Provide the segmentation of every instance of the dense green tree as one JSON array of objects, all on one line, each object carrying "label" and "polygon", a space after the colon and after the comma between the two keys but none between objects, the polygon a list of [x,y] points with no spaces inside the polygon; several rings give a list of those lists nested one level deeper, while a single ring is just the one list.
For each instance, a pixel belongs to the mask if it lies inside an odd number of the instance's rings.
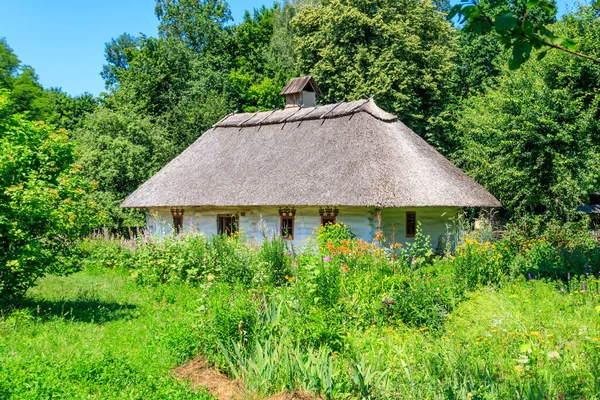
[{"label": "dense green tree", "polygon": [[[459,142],[455,157],[461,167],[498,197],[511,214],[548,212],[566,219],[574,212],[576,205],[585,200],[588,193],[597,189],[600,182],[600,66],[591,61],[572,58],[566,53],[553,53],[540,61],[532,60],[514,72],[504,70],[496,86],[466,100],[456,125]],[[587,8],[567,17],[554,29],[578,38],[590,54],[600,54],[600,23]]]},{"label": "dense green tree", "polygon": [[[465,0],[454,6],[449,15],[450,20],[458,15],[464,30],[481,34],[493,34],[504,47],[510,50],[508,65],[510,69],[516,69],[530,58],[533,49],[543,50],[536,55],[541,59],[551,50],[556,50],[593,61],[600,64],[600,57],[580,52],[577,42],[574,38],[559,33],[549,27],[548,16],[554,17],[556,13],[556,5],[555,0]],[[595,0],[594,5],[595,9],[600,9],[600,1]]]},{"label": "dense green tree", "polygon": [[84,179],[77,164],[73,146],[64,130],[57,130],[45,123],[28,121],[24,115],[14,113],[10,103],[8,91],[0,89],[0,307],[15,304],[38,277],[51,273],[58,274],[67,272],[75,266],[73,256],[76,251],[75,242],[93,225],[99,222],[94,206],[87,194],[92,188],[90,182]]},{"label": "dense green tree", "polygon": [[105,57],[107,64],[104,65],[102,69],[101,75],[105,82],[106,88],[114,87],[119,82],[118,74],[122,71],[128,70],[131,53],[134,49],[138,48],[139,44],[142,39],[138,38],[126,33],[125,33],[105,44]]},{"label": "dense green tree", "polygon": [[450,76],[455,69],[456,45],[456,34],[431,2],[412,0],[391,1],[387,0],[324,0],[321,5],[307,5],[300,11],[295,20],[298,62],[301,70],[314,76],[324,93],[324,102],[351,100],[373,96],[380,106],[395,114],[417,132],[423,135],[427,133],[429,118],[443,111],[452,87]]},{"label": "dense green tree", "polygon": [[0,38],[0,88],[10,88],[12,85],[12,80],[19,70],[21,64],[19,59],[10,47],[4,38]]},{"label": "dense green tree", "polygon": [[71,132],[81,125],[86,117],[98,108],[99,103],[97,98],[88,93],[73,97],[64,92],[59,88],[52,88],[46,91],[48,97],[48,101],[53,112],[47,119],[47,122],[55,125],[60,128],[64,128]]},{"label": "dense green tree", "polygon": [[79,155],[78,162],[82,164],[85,175],[96,183],[97,189],[93,195],[94,199],[111,216],[106,222],[110,228],[119,228],[125,226],[143,225],[141,214],[120,209],[120,204],[125,197],[156,172],[175,155],[175,151],[168,141],[166,132],[159,126],[133,108],[122,107],[118,110],[102,108],[88,117],[77,134],[77,151]]},{"label": "dense green tree", "polygon": [[168,38],[174,38],[182,41],[197,53],[207,53],[218,54],[227,48],[223,35],[226,24],[232,19],[230,10],[227,2],[220,0],[157,0],[155,10],[156,15],[160,21],[159,28],[159,35]]}]

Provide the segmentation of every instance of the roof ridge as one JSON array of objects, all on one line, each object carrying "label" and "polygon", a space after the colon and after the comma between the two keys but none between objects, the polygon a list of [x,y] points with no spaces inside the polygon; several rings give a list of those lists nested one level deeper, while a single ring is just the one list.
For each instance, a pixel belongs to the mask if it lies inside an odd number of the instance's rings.
[{"label": "roof ridge", "polygon": [[237,113],[229,114],[212,127],[236,127],[240,128],[278,124],[284,124],[288,122],[299,122],[313,120],[321,120],[339,118],[353,115],[360,112],[364,112],[381,121],[386,122],[392,122],[398,119],[395,115],[389,113],[377,106],[373,98],[363,99],[348,102],[340,102],[310,107],[287,108],[268,111],[259,111],[251,113]]}]

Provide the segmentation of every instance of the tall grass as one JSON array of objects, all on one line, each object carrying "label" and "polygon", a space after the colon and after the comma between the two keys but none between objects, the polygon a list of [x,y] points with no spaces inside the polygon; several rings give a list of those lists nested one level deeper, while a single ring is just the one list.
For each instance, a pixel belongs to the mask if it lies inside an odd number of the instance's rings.
[{"label": "tall grass", "polygon": [[[247,393],[259,398],[283,391],[307,390],[326,398],[600,398],[600,377],[597,366],[600,359],[600,291],[598,245],[579,234],[556,241],[553,236],[527,237],[514,230],[499,236],[491,231],[461,232],[450,254],[434,255],[424,235],[415,245],[385,248],[378,242],[368,243],[354,237],[348,227],[338,224],[322,228],[305,248],[293,251],[278,237],[258,245],[246,242],[243,237],[208,237],[197,235],[180,237],[88,240],[84,245],[89,255],[84,276],[92,282],[67,296],[81,297],[81,304],[65,299],[61,307],[51,303],[59,327],[75,323],[86,333],[73,354],[94,355],[86,351],[89,340],[101,346],[99,362],[124,373],[141,390],[150,390],[141,376],[148,370],[161,381],[159,390],[179,390],[188,397],[188,389],[165,378],[165,370],[199,353],[231,378],[243,381]],[[28,337],[29,347],[50,346],[60,355],[51,338],[59,332],[52,330],[40,341],[37,331],[50,329],[54,319],[31,315],[55,294],[45,285],[31,295],[32,306],[2,321],[2,329]],[[12,393],[25,393],[24,375],[13,372],[24,365],[14,354],[21,352],[40,370],[46,371],[42,360],[30,355],[40,350],[30,350],[4,333],[2,347],[11,349],[2,360],[19,380],[4,374],[2,389],[17,383]],[[120,381],[107,379],[101,383],[76,375],[82,382],[78,390],[108,393],[107,385],[131,387]],[[98,342],[96,324],[111,328],[115,338],[123,332],[128,339]],[[58,371],[78,368],[95,376],[108,376],[81,360],[72,368],[66,359]],[[68,310],[82,308],[84,304],[100,311],[87,313]],[[69,315],[77,315],[77,320],[68,322]],[[127,350],[108,353],[106,348]],[[111,286],[118,275],[119,285]]]}]

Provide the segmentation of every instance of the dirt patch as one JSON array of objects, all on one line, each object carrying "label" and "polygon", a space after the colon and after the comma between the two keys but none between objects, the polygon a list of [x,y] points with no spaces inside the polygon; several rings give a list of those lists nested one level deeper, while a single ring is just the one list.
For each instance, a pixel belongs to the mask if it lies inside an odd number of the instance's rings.
[{"label": "dirt patch", "polygon": [[[243,388],[242,384],[229,378],[213,367],[208,367],[204,358],[199,356],[174,369],[172,372],[179,380],[189,380],[194,387],[204,387],[208,389],[210,393],[216,396],[221,400],[233,400],[254,399],[256,397],[246,393]],[[307,392],[296,392],[291,394],[287,393],[281,393],[269,397],[263,400],[317,400],[321,398]]]},{"label": "dirt patch", "polygon": [[267,400],[317,400],[321,399],[321,397],[317,397],[314,395],[308,392],[296,392],[292,394],[285,393],[281,393],[276,395],[274,395],[266,399]]},{"label": "dirt patch", "polygon": [[240,383],[230,379],[215,368],[211,367],[207,367],[206,362],[201,356],[199,356],[176,368],[171,372],[179,379],[185,379],[190,381],[193,386],[197,386],[206,387],[210,393],[216,396],[221,400],[240,400],[248,398],[245,393]]}]

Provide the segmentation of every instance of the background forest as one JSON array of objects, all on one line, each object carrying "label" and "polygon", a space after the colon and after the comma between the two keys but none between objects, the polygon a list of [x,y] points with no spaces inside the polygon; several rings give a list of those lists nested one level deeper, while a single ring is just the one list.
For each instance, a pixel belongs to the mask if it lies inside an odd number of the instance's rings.
[{"label": "background forest", "polygon": [[[5,40],[0,41],[0,88],[4,88],[11,112],[31,121],[43,120],[57,129],[65,129],[74,147],[74,155],[84,177],[96,185],[90,196],[102,211],[102,218],[93,223],[117,229],[145,224],[140,213],[119,208],[120,201],[228,113],[271,109],[283,106],[283,98],[278,94],[289,78],[311,73],[325,94],[319,102],[347,101],[373,96],[378,105],[398,117],[502,201],[507,218],[531,214],[566,220],[572,219],[577,205],[587,201],[587,195],[599,188],[599,106],[600,64],[556,50],[534,52],[530,60],[514,71],[509,68],[510,51],[504,51],[499,35],[482,35],[448,22],[449,3],[408,0],[336,0],[284,2],[246,13],[243,23],[232,25],[228,4],[220,0],[157,0],[155,12],[159,22],[159,37],[136,36],[126,33],[106,43],[106,63],[101,72],[107,90],[97,98],[87,94],[73,97],[55,88],[42,88],[32,67],[23,65]],[[600,55],[600,23],[597,10],[581,5],[574,11],[557,20],[556,9],[535,9],[528,18],[572,39],[583,53]],[[517,16],[527,12],[523,0],[506,4]]]}]

